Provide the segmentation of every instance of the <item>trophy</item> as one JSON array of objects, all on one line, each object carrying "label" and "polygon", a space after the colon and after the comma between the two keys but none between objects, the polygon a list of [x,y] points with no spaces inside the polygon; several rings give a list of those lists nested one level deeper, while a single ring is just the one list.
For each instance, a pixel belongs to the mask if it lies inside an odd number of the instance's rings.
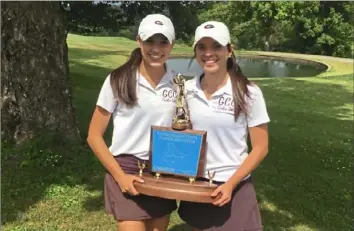
[{"label": "trophy", "polygon": [[176,98],[176,112],[172,122],[172,128],[176,130],[181,130],[190,129],[191,127],[190,119],[185,106],[185,99],[184,88],[185,80],[183,76],[179,74],[180,75],[175,76],[173,80],[174,84],[176,84],[178,88],[178,94]]},{"label": "trophy", "polygon": [[[174,77],[173,82],[177,87],[176,108],[171,127],[151,126],[151,133],[149,159],[147,167],[145,163],[138,163],[140,176],[144,181],[144,183],[134,182],[135,187],[139,193],[147,195],[171,199],[204,203],[210,203],[215,199],[210,196],[217,186],[212,182],[216,172],[207,171],[209,180],[210,181],[198,180],[204,176],[205,168],[205,152],[207,131],[193,130],[191,124],[189,114],[186,108],[185,91],[185,78],[180,74]],[[143,172],[146,167],[149,171]]]}]

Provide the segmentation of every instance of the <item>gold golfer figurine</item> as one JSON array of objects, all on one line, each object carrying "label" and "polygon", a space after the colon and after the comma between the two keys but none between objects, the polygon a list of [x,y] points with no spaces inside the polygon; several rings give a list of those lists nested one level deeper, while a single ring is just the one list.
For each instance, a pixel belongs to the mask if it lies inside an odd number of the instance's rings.
[{"label": "gold golfer figurine", "polygon": [[161,175],[158,171],[156,174],[155,172],[155,178],[158,179],[159,179]]},{"label": "gold golfer figurine", "polygon": [[185,96],[184,92],[185,88],[185,80],[183,76],[184,75],[179,74],[173,78],[173,81],[175,85],[176,83],[178,89],[177,93],[176,102],[176,113],[173,119],[172,124],[172,128],[178,130],[184,130],[190,128],[190,121],[188,113],[186,108],[185,107]]},{"label": "gold golfer figurine", "polygon": [[209,184],[212,185],[213,183],[213,178],[215,177],[215,173],[217,172],[213,171],[212,173],[208,170]]},{"label": "gold golfer figurine", "polygon": [[139,171],[139,176],[142,177],[144,168],[146,167],[146,163],[147,162],[143,161],[142,165],[138,159],[138,166],[140,170]]},{"label": "gold golfer figurine", "polygon": [[194,183],[195,181],[195,177],[189,177],[189,181],[190,183]]}]

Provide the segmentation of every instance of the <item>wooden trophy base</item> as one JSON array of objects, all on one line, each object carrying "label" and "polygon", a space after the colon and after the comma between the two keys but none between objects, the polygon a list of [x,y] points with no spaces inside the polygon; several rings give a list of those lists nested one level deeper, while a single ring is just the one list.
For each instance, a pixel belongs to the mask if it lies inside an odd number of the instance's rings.
[{"label": "wooden trophy base", "polygon": [[134,186],[139,193],[147,195],[152,196],[160,197],[168,199],[174,199],[182,201],[187,201],[203,203],[211,203],[217,199],[210,196],[212,192],[216,189],[217,185],[202,181],[189,182],[189,180],[185,178],[181,178],[174,176],[163,175],[156,179],[152,174],[146,173],[141,177],[144,181],[144,183],[134,182]]}]

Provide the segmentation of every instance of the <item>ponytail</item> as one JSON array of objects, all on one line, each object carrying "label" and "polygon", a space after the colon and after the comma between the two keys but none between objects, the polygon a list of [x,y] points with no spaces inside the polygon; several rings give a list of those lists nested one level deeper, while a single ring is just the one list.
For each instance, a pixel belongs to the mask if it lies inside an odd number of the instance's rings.
[{"label": "ponytail", "polygon": [[188,65],[188,69],[189,69],[192,63],[196,57],[195,47],[194,49],[194,55],[190,60]]},{"label": "ponytail", "polygon": [[[242,72],[241,68],[240,67],[236,62],[236,58],[233,52],[232,52],[231,56],[227,59],[227,70],[231,81],[233,94],[234,106],[234,114],[235,122],[241,112],[247,115],[248,114],[246,96],[249,98],[250,97],[250,93],[247,86],[250,85],[250,81],[247,78]],[[229,44],[228,43],[227,47],[231,52],[231,45]]]},{"label": "ponytail", "polygon": [[136,82],[136,73],[140,64],[142,60],[141,48],[137,48],[133,50],[127,62],[113,71],[110,76],[110,80],[114,96],[119,100],[129,106],[133,106],[137,104]]}]

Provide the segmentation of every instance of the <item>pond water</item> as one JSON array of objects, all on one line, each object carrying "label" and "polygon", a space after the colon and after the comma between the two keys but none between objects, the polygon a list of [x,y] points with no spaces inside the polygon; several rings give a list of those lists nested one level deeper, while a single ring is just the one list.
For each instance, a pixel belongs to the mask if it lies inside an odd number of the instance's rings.
[{"label": "pond water", "polygon": [[[246,76],[251,78],[254,77],[308,77],[318,75],[326,70],[326,66],[315,65],[300,63],[296,63],[292,61],[285,61],[269,59],[251,58],[238,58],[237,62]],[[187,58],[173,58],[166,61],[171,69],[186,76],[190,76],[190,77],[198,75],[202,73],[202,69],[195,59],[188,68],[188,66],[191,59]]]}]

